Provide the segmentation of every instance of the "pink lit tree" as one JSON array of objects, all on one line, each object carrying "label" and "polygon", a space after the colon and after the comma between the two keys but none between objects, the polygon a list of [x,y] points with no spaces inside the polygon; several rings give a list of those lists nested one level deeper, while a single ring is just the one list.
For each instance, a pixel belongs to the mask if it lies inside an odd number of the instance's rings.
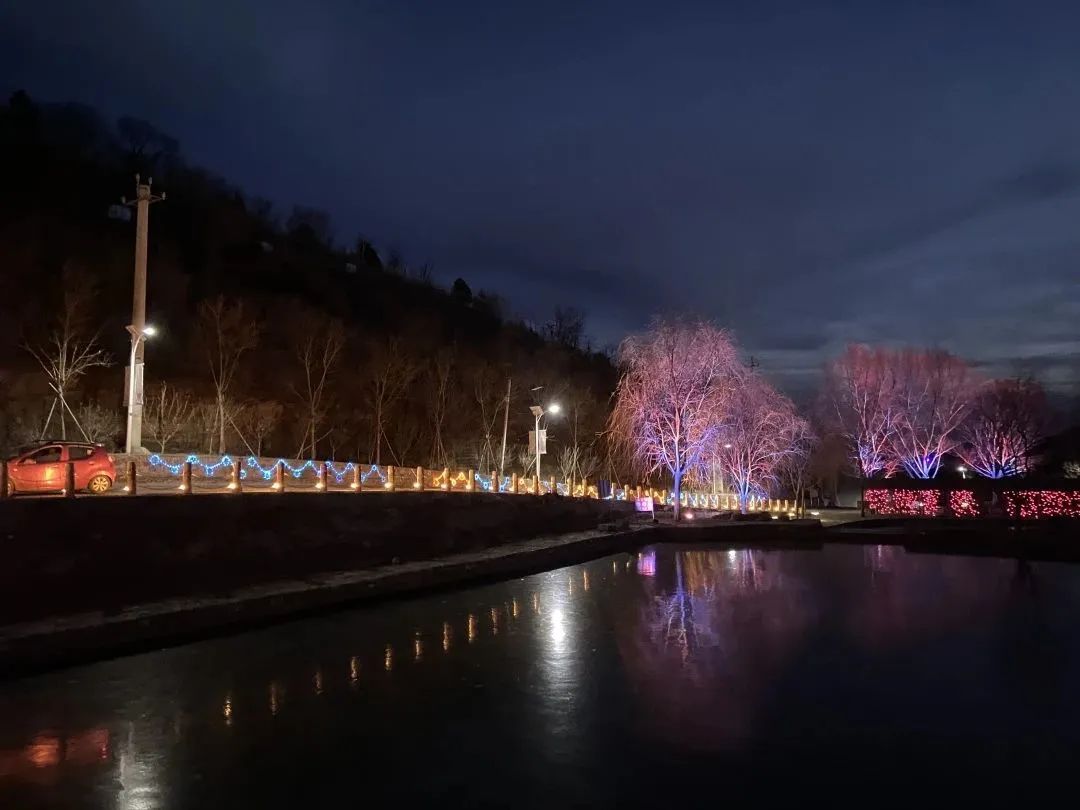
[{"label": "pink lit tree", "polygon": [[1045,392],[1038,382],[1030,378],[992,380],[983,385],[976,395],[968,417],[960,427],[957,452],[966,465],[982,476],[990,478],[1000,478],[1024,474],[1029,471],[1035,447],[1044,436],[1048,410]]},{"label": "pink lit tree", "polygon": [[968,365],[958,358],[942,350],[908,349],[891,354],[896,382],[894,402],[894,428],[890,437],[891,452],[912,478],[930,479],[937,475],[943,456],[954,451],[960,440],[960,428],[967,417],[977,383]]},{"label": "pink lit tree", "polygon": [[730,411],[725,429],[712,449],[722,472],[738,498],[740,511],[745,512],[752,497],[764,497],[776,482],[782,469],[796,454],[806,451],[810,427],[797,413],[793,404],[758,375],[750,373],[734,390],[728,407]]},{"label": "pink lit tree", "polygon": [[686,475],[703,472],[710,451],[716,444],[729,416],[728,404],[742,370],[729,334],[707,322],[677,322],[655,321],[647,332],[626,338],[620,347],[619,360],[623,370],[615,395],[615,402],[609,425],[616,448],[621,449],[638,469],[646,475],[665,469],[672,476],[675,520],[680,518],[680,495]]},{"label": "pink lit tree", "polygon": [[890,477],[899,465],[892,451],[892,439],[897,424],[896,403],[897,383],[892,353],[884,349],[851,344],[842,355],[827,366],[825,377],[825,396],[828,421],[835,424],[839,433],[848,443],[854,465],[864,479],[870,479],[880,475]]}]

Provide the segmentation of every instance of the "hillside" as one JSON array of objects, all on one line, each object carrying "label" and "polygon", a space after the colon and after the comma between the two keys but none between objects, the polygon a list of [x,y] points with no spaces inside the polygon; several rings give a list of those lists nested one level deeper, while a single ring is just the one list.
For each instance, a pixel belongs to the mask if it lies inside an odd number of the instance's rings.
[{"label": "hillside", "polygon": [[[430,269],[379,252],[363,238],[347,249],[334,246],[327,214],[299,207],[285,214],[184,160],[177,142],[148,123],[127,117],[111,125],[91,108],[73,104],[41,104],[18,92],[0,110],[0,163],[5,181],[0,188],[0,314],[6,327],[0,343],[0,441],[6,448],[40,434],[53,399],[45,375],[27,347],[46,350],[64,311],[83,342],[96,335],[112,362],[75,379],[68,397],[83,427],[110,444],[119,440],[123,375],[130,344],[124,326],[130,321],[134,225],[118,201],[134,193],[134,173],[153,177],[154,192],[166,191],[167,200],[151,207],[148,318],[161,332],[147,348],[148,409],[144,443],[150,449],[185,449],[351,458],[385,463],[490,466],[501,442],[503,401],[508,377],[513,381],[507,469],[513,469],[532,423],[529,388],[544,386],[544,399],[561,401],[567,417],[550,425],[552,466],[568,448],[589,457],[605,419],[616,372],[609,358],[583,345],[580,315],[568,307],[538,331],[506,315],[497,293],[471,290],[463,278],[446,291],[430,282]],[[209,360],[216,350],[214,303],[229,346],[246,345],[219,409]],[[78,434],[69,416],[62,429]],[[55,417],[48,434],[59,435]]]}]

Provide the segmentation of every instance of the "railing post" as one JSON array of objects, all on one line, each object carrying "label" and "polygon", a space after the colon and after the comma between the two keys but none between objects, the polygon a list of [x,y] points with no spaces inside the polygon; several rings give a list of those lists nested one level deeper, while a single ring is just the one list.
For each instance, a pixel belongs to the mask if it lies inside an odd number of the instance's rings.
[{"label": "railing post", "polygon": [[232,460],[230,472],[230,482],[228,487],[231,492],[238,494],[242,492],[241,475],[241,463],[238,458]]},{"label": "railing post", "polygon": [[553,495],[557,495],[557,485],[556,476],[552,475],[549,481],[549,492]]},{"label": "railing post", "polygon": [[325,492],[327,488],[327,462],[320,463],[317,469],[317,475],[316,490],[320,492]]},{"label": "railing post", "polygon": [[350,486],[352,490],[359,492],[361,490],[362,486],[360,467],[359,462],[353,465],[353,471],[352,482]]},{"label": "railing post", "polygon": [[519,494],[519,481],[518,474],[514,471],[511,478],[511,494],[515,495]]},{"label": "railing post", "polygon": [[643,490],[642,485],[638,484],[636,488],[636,497],[639,501],[643,495]]},{"label": "railing post", "polygon": [[272,486],[272,489],[279,493],[284,493],[285,487],[284,465],[285,463],[283,459],[279,459],[275,464],[274,473],[274,482]]},{"label": "railing post", "polygon": [[[587,478],[582,477],[581,481],[582,493],[582,497],[588,499],[588,491]],[[575,496],[574,488],[572,484],[570,487],[570,492],[571,498]]]},{"label": "railing post", "polygon": [[125,491],[128,495],[137,495],[137,466],[134,460],[128,462],[127,467],[127,483]]},{"label": "railing post", "polygon": [[0,458],[0,499],[6,499],[9,495],[9,475],[7,462]]},{"label": "railing post", "polygon": [[395,466],[387,466],[386,471],[386,481],[384,487],[387,491],[392,492],[395,490],[396,475],[395,474]]},{"label": "railing post", "polygon": [[425,491],[425,484],[424,480],[425,470],[421,465],[416,468],[416,481],[413,487],[419,491]]},{"label": "railing post", "polygon": [[468,469],[466,475],[467,475],[465,487],[466,491],[470,492],[474,491],[475,479],[476,471],[472,469]]},{"label": "railing post", "polygon": [[181,480],[180,489],[183,494],[188,495],[192,494],[192,463],[189,461],[184,461],[181,470]]},{"label": "railing post", "polygon": [[500,488],[501,483],[497,477],[498,473],[496,470],[491,470],[491,486],[490,491],[495,494],[499,494]]},{"label": "railing post", "polygon": [[65,465],[65,482],[64,493],[65,497],[73,498],[75,495],[75,477],[74,462],[67,462]]},{"label": "railing post", "polygon": [[442,473],[442,480],[441,489],[445,491],[450,490],[451,486],[450,471],[448,467],[444,467]]}]

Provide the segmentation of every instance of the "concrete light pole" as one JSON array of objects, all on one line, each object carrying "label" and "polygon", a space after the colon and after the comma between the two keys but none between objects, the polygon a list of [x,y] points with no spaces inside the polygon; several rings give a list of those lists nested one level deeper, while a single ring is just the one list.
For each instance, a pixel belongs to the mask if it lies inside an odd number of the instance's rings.
[{"label": "concrete light pole", "polygon": [[156,329],[152,326],[146,325],[138,332],[133,325],[128,325],[127,329],[132,336],[132,347],[129,368],[129,381],[127,395],[127,410],[126,453],[130,455],[137,450],[142,438],[135,440],[133,430],[136,408],[136,400],[139,399],[138,407],[141,420],[142,402],[136,384],[136,356],[146,339],[156,334]]},{"label": "concrete light pole", "polygon": [[152,178],[141,184],[140,175],[136,174],[136,199],[131,202],[122,197],[122,203],[136,207],[136,231],[132,321],[128,329],[132,336],[132,348],[129,369],[127,434],[126,445],[128,454],[141,447],[142,413],[143,409],[142,384],[144,373],[143,338],[148,335],[145,321],[146,297],[148,225],[149,207],[151,203],[165,200],[165,193],[158,196],[151,194]]}]

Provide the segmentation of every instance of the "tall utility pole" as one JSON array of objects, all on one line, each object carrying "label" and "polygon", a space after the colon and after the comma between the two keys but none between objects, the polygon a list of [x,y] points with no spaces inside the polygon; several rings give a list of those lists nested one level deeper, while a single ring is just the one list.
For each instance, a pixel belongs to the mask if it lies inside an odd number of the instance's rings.
[{"label": "tall utility pole", "polygon": [[128,328],[132,338],[132,349],[128,383],[125,387],[125,402],[129,409],[128,431],[126,445],[129,452],[137,452],[141,446],[141,435],[143,408],[144,354],[144,344],[146,301],[148,222],[150,204],[165,199],[165,193],[155,197],[151,191],[152,177],[145,184],[141,182],[140,175],[136,174],[136,198],[131,202],[122,197],[122,203],[136,207],[136,230],[132,320]]},{"label": "tall utility pole", "polygon": [[[500,460],[499,475],[500,483],[504,474],[506,448],[508,425],[508,416],[511,397],[511,390],[512,378],[508,376],[507,389],[504,411],[504,427]],[[498,492],[498,484],[495,484],[495,491]]]}]

